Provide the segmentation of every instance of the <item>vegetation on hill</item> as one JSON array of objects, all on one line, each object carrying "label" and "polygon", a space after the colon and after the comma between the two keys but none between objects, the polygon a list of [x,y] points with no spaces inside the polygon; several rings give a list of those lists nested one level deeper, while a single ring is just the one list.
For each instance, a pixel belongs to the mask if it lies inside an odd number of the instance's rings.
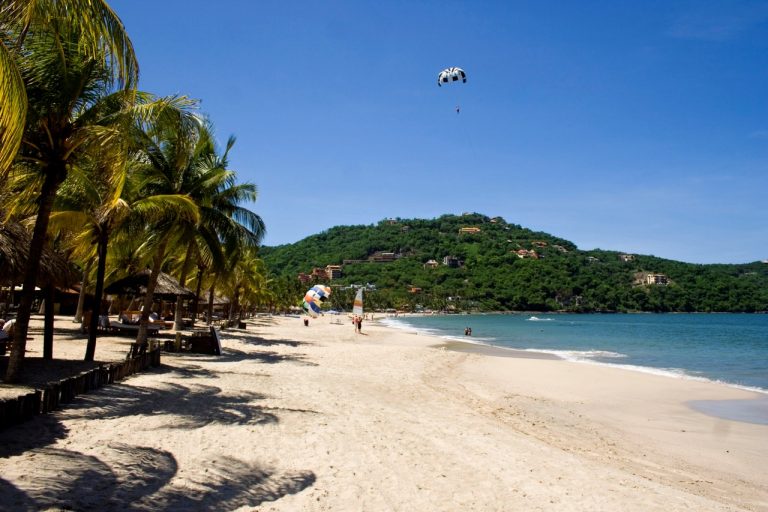
[{"label": "vegetation on hill", "polygon": [[[332,307],[349,310],[354,292],[349,285],[371,285],[365,300],[367,307],[459,311],[525,310],[532,311],[610,312],[642,311],[657,312],[755,312],[768,310],[768,263],[702,265],[679,262],[646,255],[623,255],[619,252],[600,250],[582,251],[569,241],[480,214],[443,215],[436,219],[388,219],[375,225],[338,226],[293,244],[261,248],[261,254],[272,275],[282,276],[299,297],[306,286],[298,281],[297,276],[328,265],[342,265],[342,277],[333,279]],[[393,261],[375,262],[368,259],[381,254]],[[648,275],[655,276],[664,284],[647,284]],[[461,233],[461,228],[480,228],[477,233]],[[444,264],[444,257],[452,257],[461,262],[446,260],[454,266]]]}]

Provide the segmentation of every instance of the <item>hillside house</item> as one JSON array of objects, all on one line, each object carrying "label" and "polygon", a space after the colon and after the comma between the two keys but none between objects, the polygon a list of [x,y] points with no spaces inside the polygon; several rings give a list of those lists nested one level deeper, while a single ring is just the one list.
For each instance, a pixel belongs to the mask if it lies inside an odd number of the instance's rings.
[{"label": "hillside house", "polygon": [[431,259],[424,263],[424,268],[429,268],[433,269],[438,267],[440,265],[439,264],[436,260],[432,259]]},{"label": "hillside house", "polygon": [[329,280],[337,279],[341,278],[343,273],[341,265],[326,265],[325,270],[326,274]]},{"label": "hillside house", "polygon": [[634,255],[630,254],[621,254],[620,253],[619,258],[622,262],[629,262],[634,261],[635,257]]},{"label": "hillside house", "polygon": [[512,252],[515,252],[519,258],[523,259],[526,258],[535,259],[539,259],[539,257],[537,253],[533,250],[520,249]]},{"label": "hillside house", "polygon": [[386,262],[391,262],[395,261],[396,257],[395,252],[387,252],[377,251],[368,257],[368,261],[385,263]]},{"label": "hillside house", "polygon": [[532,245],[536,247],[543,248],[548,246],[547,242],[543,241],[534,241],[533,240]]},{"label": "hillside house", "polygon": [[562,253],[567,253],[568,251],[566,248],[560,245],[553,245],[552,247]]},{"label": "hillside house", "polygon": [[478,227],[473,227],[475,226],[471,227],[463,227],[458,230],[459,234],[477,234],[481,232],[481,229]]},{"label": "hillside house", "polygon": [[664,274],[646,273],[644,279],[644,283],[647,285],[657,285],[664,286],[668,285],[670,281],[668,277]]},{"label": "hillside house", "polygon": [[311,273],[311,277],[314,278],[322,280],[323,279],[327,279],[328,277],[325,268],[320,268],[314,267]]},{"label": "hillside house", "polygon": [[310,282],[312,278],[310,275],[303,272],[300,272],[297,277],[300,282],[305,284]]},{"label": "hillside house", "polygon": [[456,257],[454,256],[445,256],[442,261],[444,265],[448,266],[450,268],[458,268],[462,266],[463,262]]},{"label": "hillside house", "polygon": [[417,294],[422,292],[422,288],[418,287],[412,287],[409,289],[409,293],[413,294]]}]

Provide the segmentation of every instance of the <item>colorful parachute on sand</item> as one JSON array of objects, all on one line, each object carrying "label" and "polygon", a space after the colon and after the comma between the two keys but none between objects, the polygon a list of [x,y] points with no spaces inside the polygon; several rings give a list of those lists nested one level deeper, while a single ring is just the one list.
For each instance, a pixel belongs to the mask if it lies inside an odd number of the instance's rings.
[{"label": "colorful parachute on sand", "polygon": [[440,72],[438,76],[438,86],[442,86],[443,84],[447,84],[453,82],[461,81],[462,83],[466,83],[467,80],[465,71],[463,69],[456,67],[450,67]]},{"label": "colorful parachute on sand", "polygon": [[302,305],[302,307],[309,316],[316,318],[320,315],[321,311],[322,303],[327,300],[331,293],[330,287],[323,285],[316,285],[306,292]]}]

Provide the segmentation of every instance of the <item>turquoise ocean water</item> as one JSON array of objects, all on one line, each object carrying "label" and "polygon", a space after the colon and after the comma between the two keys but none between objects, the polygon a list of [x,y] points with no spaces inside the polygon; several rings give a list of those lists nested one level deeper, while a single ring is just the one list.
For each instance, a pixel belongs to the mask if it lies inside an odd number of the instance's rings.
[{"label": "turquoise ocean water", "polygon": [[[535,314],[450,315],[386,318],[381,321],[394,327],[416,330],[445,338],[516,349],[550,353],[569,360],[623,366],[635,370],[678,377],[712,380],[768,394],[768,315],[710,314]],[[472,327],[472,337],[464,336],[464,327]]]}]

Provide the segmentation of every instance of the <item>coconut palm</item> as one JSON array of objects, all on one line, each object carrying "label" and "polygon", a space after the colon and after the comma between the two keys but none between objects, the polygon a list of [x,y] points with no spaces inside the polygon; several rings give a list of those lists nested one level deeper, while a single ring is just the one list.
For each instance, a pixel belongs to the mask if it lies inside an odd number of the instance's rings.
[{"label": "coconut palm", "polygon": [[72,32],[77,34],[80,51],[89,58],[110,63],[114,79],[127,88],[133,87],[138,80],[138,65],[131,42],[121,21],[104,0],[4,0],[0,10],[0,80],[0,175],[7,170],[19,149],[24,129],[29,99],[21,69],[23,59],[37,57],[25,53],[27,39],[40,32],[65,34]]},{"label": "coconut palm", "polygon": [[[71,245],[81,259],[87,261],[94,256],[95,249],[97,268],[95,281],[94,304],[88,327],[88,339],[85,360],[92,361],[95,355],[97,327],[104,286],[109,242],[112,235],[128,222],[160,222],[169,217],[169,211],[175,217],[185,213],[195,218],[195,210],[185,195],[143,196],[137,175],[129,172],[128,161],[122,156],[131,154],[129,129],[133,124],[124,123],[125,133],[111,149],[117,155],[114,159],[98,153],[92,160],[92,165],[80,167],[72,171],[61,189],[57,199],[56,210],[51,217],[52,225],[74,232]],[[139,107],[144,115],[152,104],[142,104],[138,107],[130,106],[119,111],[129,120]],[[154,104],[163,106],[155,111],[155,117],[160,117],[164,109],[178,109],[178,103],[170,102],[166,99],[162,99]],[[142,95],[146,100],[152,97]]]},{"label": "coconut palm", "polygon": [[[218,157],[212,138],[210,127],[206,126],[202,131],[201,142],[196,149],[192,164],[186,175],[186,183],[184,188],[200,207],[201,220],[198,224],[185,226],[182,244],[186,243],[185,256],[181,266],[180,284],[185,287],[188,272],[195,260],[209,262],[216,268],[223,268],[223,248],[232,249],[243,246],[257,247],[265,232],[263,220],[256,214],[240,205],[246,201],[255,201],[257,196],[256,186],[249,183],[239,184],[235,183],[235,173],[227,169],[229,152],[234,145],[235,139],[230,136],[223,154]],[[181,301],[179,297],[176,304],[175,329],[181,329]]]},{"label": "coconut palm", "polygon": [[204,130],[202,121],[189,110],[180,110],[174,114],[170,114],[148,126],[136,137],[143,156],[136,164],[135,169],[140,186],[136,191],[143,197],[185,197],[185,208],[167,212],[164,218],[142,224],[145,254],[151,254],[151,274],[144,300],[143,312],[136,343],[145,343],[147,335],[147,324],[153,300],[154,289],[157,283],[157,278],[167,257],[169,248],[178,246],[185,233],[184,227],[197,224],[200,219],[198,207],[192,196],[188,194],[196,147]]},{"label": "coconut palm", "polygon": [[258,257],[254,248],[250,247],[244,247],[235,251],[230,254],[230,269],[226,276],[225,287],[224,291],[231,297],[229,316],[228,321],[231,326],[235,322],[236,314],[238,320],[242,320],[242,310],[241,301],[245,304],[251,303],[258,290],[265,288],[266,280],[266,268],[263,261]]},{"label": "coconut palm", "polygon": [[[9,173],[9,154],[19,147],[19,124],[23,122],[24,126],[19,153],[15,156],[18,167],[38,173],[43,179],[37,203],[38,209],[29,250],[28,265],[25,272],[12,352],[6,375],[6,381],[16,381],[21,373],[34,289],[34,282],[46,237],[50,213],[57,190],[71,169],[83,155],[114,134],[104,128],[108,121],[94,116],[91,107],[100,99],[116,88],[131,89],[138,76],[135,54],[120,20],[103,0],[6,0],[0,10],[0,102],[6,110],[0,113],[0,146],[5,148],[0,156],[0,174]],[[20,83],[24,86],[24,95],[19,92]]]}]

